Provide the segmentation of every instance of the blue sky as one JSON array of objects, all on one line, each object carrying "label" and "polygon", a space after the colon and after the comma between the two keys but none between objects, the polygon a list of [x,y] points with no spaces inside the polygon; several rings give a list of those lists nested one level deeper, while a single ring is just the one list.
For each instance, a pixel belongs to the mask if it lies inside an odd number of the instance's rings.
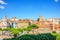
[{"label": "blue sky", "polygon": [[5,2],[4,3],[4,4],[0,2],[0,6],[3,6],[1,7],[0,8],[0,18],[4,16],[6,14],[8,18],[15,17],[21,19],[25,19],[26,18],[35,20],[33,19],[37,19],[41,14],[43,17],[43,19],[52,18],[60,18],[60,0],[0,0],[1,1]]}]

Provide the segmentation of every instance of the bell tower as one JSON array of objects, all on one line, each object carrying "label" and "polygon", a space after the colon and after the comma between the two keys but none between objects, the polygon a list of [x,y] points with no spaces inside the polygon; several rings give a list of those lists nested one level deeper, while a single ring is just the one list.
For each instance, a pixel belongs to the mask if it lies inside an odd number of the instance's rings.
[{"label": "bell tower", "polygon": [[42,16],[39,16],[39,22],[42,22],[43,21]]}]

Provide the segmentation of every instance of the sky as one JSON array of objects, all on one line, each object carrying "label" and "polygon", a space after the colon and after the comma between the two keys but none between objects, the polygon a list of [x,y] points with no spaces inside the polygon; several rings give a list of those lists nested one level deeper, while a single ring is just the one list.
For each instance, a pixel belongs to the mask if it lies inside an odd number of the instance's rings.
[{"label": "sky", "polygon": [[3,16],[4,18],[4,15],[7,15],[8,18],[15,17],[19,19],[30,19],[37,20],[35,19],[39,18],[39,16],[43,16],[43,19],[52,18],[60,18],[60,0],[0,0],[0,20]]}]

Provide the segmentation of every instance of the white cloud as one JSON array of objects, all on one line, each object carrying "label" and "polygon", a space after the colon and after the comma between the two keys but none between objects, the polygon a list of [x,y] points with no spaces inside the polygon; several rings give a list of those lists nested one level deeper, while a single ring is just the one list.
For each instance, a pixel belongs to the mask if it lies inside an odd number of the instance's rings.
[{"label": "white cloud", "polygon": [[58,0],[55,0],[55,2],[58,2]]},{"label": "white cloud", "polygon": [[0,9],[4,9],[5,7],[1,5],[3,5],[8,4],[6,3],[2,0],[0,0]]},{"label": "white cloud", "polygon": [[5,7],[4,6],[0,6],[0,9],[4,9]]},{"label": "white cloud", "polygon": [[8,4],[6,3],[2,0],[0,0],[0,4]]}]

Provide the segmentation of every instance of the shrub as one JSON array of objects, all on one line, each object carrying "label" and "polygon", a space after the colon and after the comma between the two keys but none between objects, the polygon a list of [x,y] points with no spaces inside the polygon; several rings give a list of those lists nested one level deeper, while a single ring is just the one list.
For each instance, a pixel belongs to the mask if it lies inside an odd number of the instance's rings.
[{"label": "shrub", "polygon": [[[45,34],[40,34],[34,35],[28,34],[22,35],[18,37],[14,38],[11,38],[11,40],[56,40],[56,37],[50,34],[51,33],[47,33]],[[10,39],[9,38],[9,40],[10,40]]]},{"label": "shrub", "polygon": [[52,33],[58,33],[56,31],[52,31]]}]

